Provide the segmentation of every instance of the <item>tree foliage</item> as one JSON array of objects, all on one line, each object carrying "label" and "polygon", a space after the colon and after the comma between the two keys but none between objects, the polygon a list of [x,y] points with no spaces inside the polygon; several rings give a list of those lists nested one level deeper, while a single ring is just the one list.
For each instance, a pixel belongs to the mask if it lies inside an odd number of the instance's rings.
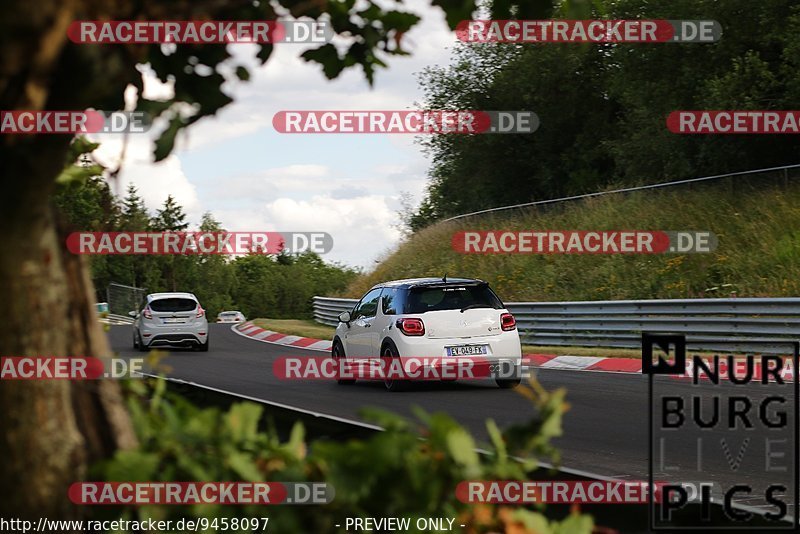
[{"label": "tree foliage", "polygon": [[[211,317],[224,310],[238,309],[250,317],[300,318],[311,317],[311,300],[313,296],[340,292],[356,277],[357,271],[342,265],[326,263],[312,251],[297,255],[283,254],[275,256],[254,254],[232,258],[217,254],[177,255],[98,255],[91,258],[92,277],[95,283],[98,301],[105,300],[105,288],[112,282],[146,288],[148,292],[167,291],[187,291],[195,293]],[[101,177],[93,177],[81,183],[75,182],[60,188],[54,199],[64,218],[74,231],[192,231],[183,208],[170,194],[161,207],[151,216],[134,185],[130,185],[124,198],[119,200],[110,193],[107,183]],[[224,231],[222,224],[208,211],[194,230],[210,232]]]},{"label": "tree foliage", "polygon": [[227,518],[270,517],[269,529],[284,532],[328,532],[344,517],[403,517],[414,522],[417,518],[444,517],[469,525],[465,531],[473,534],[493,532],[535,532],[541,534],[579,534],[592,532],[593,520],[575,510],[560,521],[545,517],[542,506],[506,506],[490,504],[465,505],[455,497],[458,483],[473,480],[528,480],[539,459],[558,461],[550,441],[562,435],[562,417],[567,408],[564,389],[547,392],[534,379],[519,388],[532,405],[529,421],[502,432],[492,420],[486,420],[487,444],[478,444],[468,431],[450,416],[414,408],[415,418],[410,420],[378,409],[363,409],[364,418],[385,429],[368,438],[337,441],[327,439],[307,440],[303,425],[297,421],[284,438],[265,421],[263,407],[253,403],[235,403],[226,412],[216,408],[199,408],[169,390],[162,379],[146,385],[139,381],[129,384],[128,404],[141,444],[136,450],[118,452],[110,461],[99,464],[92,474],[96,481],[173,481],[212,480],[262,482],[326,482],[334,488],[336,498],[328,505],[315,507],[311,514],[305,506],[276,506],[267,513],[262,505],[230,506],[218,505],[186,506],[94,507],[97,517],[136,519]]},{"label": "tree foliage", "polygon": [[512,44],[463,45],[457,48],[450,66],[426,70],[420,79],[428,108],[452,105],[459,109],[526,110],[537,113],[542,123],[533,134],[457,136],[433,136],[425,142],[432,159],[427,196],[409,222],[416,230],[437,219],[471,211],[599,190],[611,185],[635,185],[797,163],[797,141],[791,136],[745,135],[675,135],[666,129],[666,116],[674,110],[731,109],[796,109],[800,103],[800,84],[795,70],[800,60],[800,8],[792,0],[775,0],[754,4],[745,0],[606,0],[593,6],[593,15],[616,19],[716,19],[723,26],[722,40],[713,44]]},{"label": "tree foliage", "polygon": [[[223,87],[251,78],[250,68],[236,63],[225,45],[173,45],[147,44],[83,45],[70,42],[66,31],[72,20],[270,20],[282,15],[328,21],[341,40],[341,48],[324,45],[305,54],[305,59],[320,64],[328,77],[335,77],[345,69],[360,67],[370,83],[387,57],[405,53],[402,36],[419,20],[398,2],[339,0],[310,1],[196,0],[189,2],[36,1],[13,0],[0,5],[0,110],[118,110],[124,108],[126,90],[132,85],[138,92],[137,108],[158,117],[162,132],[153,149],[157,162],[170,155],[180,130],[220,110],[233,100]],[[0,226],[14,254],[0,255],[0,354],[105,356],[111,351],[92,310],[92,290],[84,260],[65,251],[63,229],[55,221],[52,202],[57,186],[95,176],[102,169],[74,166],[76,145],[65,135],[9,135],[0,137],[0,159],[3,163],[3,193],[0,197]],[[106,380],[89,386],[62,381],[8,384],[0,388],[0,425],[5,431],[0,441],[2,492],[0,515],[30,519],[41,517],[79,518],[79,510],[64,499],[69,484],[84,477],[88,463],[118,451],[136,449],[128,412],[122,407],[117,384]],[[103,215],[119,215],[120,220],[93,217],[90,191],[81,191],[89,196],[74,206],[84,222],[125,224],[137,229],[145,221],[134,198],[126,219],[109,207]],[[130,277],[161,276],[154,282],[144,282],[152,288],[163,282],[163,270],[110,259],[93,264],[94,271],[116,279],[118,270]],[[143,70],[149,70],[175,90],[164,102],[143,99]],[[434,0],[444,10],[450,27],[470,16],[475,7],[473,0]],[[258,46],[257,59],[266,63],[273,46]],[[547,7],[542,0],[526,4]],[[509,0],[497,5],[512,9]]]}]

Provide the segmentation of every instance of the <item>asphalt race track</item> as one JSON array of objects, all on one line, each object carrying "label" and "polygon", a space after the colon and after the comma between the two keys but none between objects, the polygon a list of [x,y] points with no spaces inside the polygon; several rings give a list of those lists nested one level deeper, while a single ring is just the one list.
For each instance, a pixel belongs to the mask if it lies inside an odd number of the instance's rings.
[{"label": "asphalt race track", "polygon": [[[388,393],[381,382],[360,382],[350,386],[340,386],[333,382],[279,380],[272,375],[272,362],[278,356],[319,355],[323,353],[253,341],[232,332],[229,325],[211,324],[210,329],[210,350],[206,353],[175,350],[162,361],[171,368],[170,376],[220,389],[328,415],[360,421],[359,410],[365,406],[373,406],[408,415],[413,404],[430,411],[443,411],[453,416],[481,439],[485,438],[484,421],[492,417],[501,427],[528,420],[533,413],[529,402],[511,390],[501,390],[492,383],[427,383],[414,386],[409,392]],[[562,450],[562,466],[603,475],[646,481],[648,476],[648,436],[647,379],[641,375],[553,370],[542,370],[538,372],[539,381],[548,389],[565,387],[570,408],[564,419],[564,436],[554,443]],[[703,457],[703,468],[708,474],[701,479],[717,482],[726,487],[739,483],[749,483],[755,490],[753,499],[737,498],[737,502],[757,506],[763,503],[762,488],[771,483],[786,482],[789,490],[783,500],[792,503],[791,465],[786,472],[770,476],[764,472],[765,450],[764,436],[750,434],[685,429],[678,446],[671,445],[665,461],[666,466],[696,466],[698,436],[718,452]],[[131,326],[112,326],[109,335],[113,350],[128,358],[144,356],[131,347]],[[655,388],[661,393],[686,394],[690,385],[678,380],[658,377]],[[738,456],[744,437],[750,439],[740,466],[735,470],[728,467],[730,461],[718,445],[724,436],[733,457]],[[749,386],[748,394],[754,405],[769,392],[768,387]],[[683,478],[674,472],[656,472],[656,480],[698,480],[697,476]],[[786,445],[787,458],[791,461],[792,449]],[[790,411],[789,422],[797,415]],[[789,514],[795,513],[790,503]]]}]

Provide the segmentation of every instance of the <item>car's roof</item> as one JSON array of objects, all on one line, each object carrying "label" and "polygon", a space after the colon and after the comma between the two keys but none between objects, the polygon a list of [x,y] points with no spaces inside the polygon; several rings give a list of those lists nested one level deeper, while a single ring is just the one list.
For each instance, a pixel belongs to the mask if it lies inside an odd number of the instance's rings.
[{"label": "car's roof", "polygon": [[384,282],[374,285],[372,289],[383,287],[391,287],[406,288],[426,286],[460,285],[467,284],[476,284],[485,283],[483,280],[470,278],[456,278],[444,277],[440,278],[428,277],[423,278],[410,278]]},{"label": "car's roof", "polygon": [[148,300],[155,300],[167,298],[187,298],[197,300],[194,294],[186,292],[163,292],[159,293],[154,293],[147,296]]},{"label": "car's roof", "polygon": [[219,313],[219,315],[228,314],[238,314],[242,312],[238,311],[233,311],[227,310],[229,311],[223,311]]}]

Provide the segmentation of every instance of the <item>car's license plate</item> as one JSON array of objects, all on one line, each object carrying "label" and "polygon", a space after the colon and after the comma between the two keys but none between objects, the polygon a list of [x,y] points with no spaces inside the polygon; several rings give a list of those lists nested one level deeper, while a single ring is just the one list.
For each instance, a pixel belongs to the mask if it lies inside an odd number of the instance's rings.
[{"label": "car's license plate", "polygon": [[183,323],[185,319],[181,318],[164,318],[164,323],[166,324]]},{"label": "car's license plate", "polygon": [[446,347],[447,355],[450,356],[461,356],[484,355],[488,354],[488,345],[462,345],[460,346],[454,346]]}]

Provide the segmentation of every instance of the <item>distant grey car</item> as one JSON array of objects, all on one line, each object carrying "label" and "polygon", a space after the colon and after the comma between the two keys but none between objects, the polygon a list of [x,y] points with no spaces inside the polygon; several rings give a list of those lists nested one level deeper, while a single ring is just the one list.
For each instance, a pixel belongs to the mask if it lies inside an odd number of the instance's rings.
[{"label": "distant grey car", "polygon": [[219,323],[237,323],[246,321],[245,315],[238,311],[224,311],[218,314],[216,322]]},{"label": "distant grey car", "polygon": [[155,293],[146,296],[146,303],[141,312],[131,311],[130,315],[135,316],[133,336],[133,346],[141,351],[146,351],[153,347],[170,346],[192,347],[200,351],[208,351],[209,345],[209,329],[205,311],[194,294],[181,292],[172,292],[168,293]]}]

